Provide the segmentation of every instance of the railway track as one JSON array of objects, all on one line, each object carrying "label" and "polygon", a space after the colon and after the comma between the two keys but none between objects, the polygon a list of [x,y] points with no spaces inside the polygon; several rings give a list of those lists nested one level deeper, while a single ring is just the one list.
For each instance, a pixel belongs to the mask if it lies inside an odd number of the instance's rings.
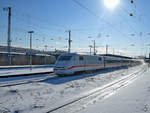
[{"label": "railway track", "polygon": [[[77,106],[80,101],[80,104],[83,100],[83,102],[87,100],[85,99],[89,100],[86,102],[84,103],[88,103],[88,101],[92,99],[95,98],[97,97],[95,96],[99,96],[99,95],[104,97],[105,95],[105,97],[109,95],[110,95],[111,89],[113,92],[115,88],[116,90],[120,89],[122,87],[126,86],[128,84],[132,81],[136,79],[139,75],[141,72],[141,74],[145,72],[147,69],[145,68],[143,68],[139,70],[120,79],[113,82],[102,87],[98,88],[95,90],[80,97],[69,102],[57,107],[50,110],[45,113],[50,113],[55,112],[60,113],[66,109],[68,112],[69,110],[67,109],[70,109],[72,111],[70,108],[72,107],[69,107],[77,104]],[[104,92],[107,90],[108,93]]]},{"label": "railway track", "polygon": [[[36,77],[30,78],[25,78],[21,80],[17,80],[6,82],[4,82],[0,83],[0,87],[4,87],[15,86],[19,85],[32,83],[37,82],[43,81],[43,80],[52,78],[52,76],[54,80],[55,79],[58,77],[52,72],[48,73],[40,73],[36,74],[38,73],[34,74],[26,75],[21,75],[24,76],[34,76]],[[39,77],[35,76],[35,75],[39,75],[37,74],[43,74],[41,77]],[[49,75],[44,76],[44,74],[49,74]],[[18,75],[17,75],[17,77],[22,77]],[[15,77],[14,75],[13,77]],[[6,76],[5,78],[7,78]]]},{"label": "railway track", "polygon": [[46,74],[54,73],[51,71],[47,71],[49,72],[42,72],[32,73],[28,73],[18,74],[8,75],[4,75],[0,76],[0,78],[7,78],[16,77],[29,76],[35,75]]},{"label": "railway track", "polygon": [[[47,79],[51,79],[53,78],[49,78],[51,77],[56,77],[54,78],[53,79],[57,79],[59,77],[52,72],[42,72],[40,73],[34,73],[22,74],[12,75],[0,76],[0,78],[5,79],[7,79],[17,77],[17,78],[21,77],[25,77],[29,76],[27,77],[34,76],[35,76],[35,78],[31,78],[30,80],[30,78],[21,80],[17,80],[10,82],[6,83],[8,82],[4,83],[6,82],[0,83],[0,87],[4,87],[15,86],[19,85],[32,83],[35,82],[41,82]],[[42,75],[47,74],[51,74],[46,77],[36,77],[36,75],[41,75],[39,74],[44,74]]]},{"label": "railway track", "polygon": [[[56,78],[57,74],[56,76],[52,71],[50,72],[46,72],[32,73],[22,74],[10,75],[6,75],[0,76],[0,79],[6,79],[13,78],[18,77],[16,78],[22,77],[26,77],[35,76],[35,78],[31,78],[30,80],[28,79],[29,80],[24,79],[26,80],[20,80],[22,81],[17,80],[10,82],[6,83],[2,82],[4,83],[0,83],[0,87],[4,87],[15,86],[25,84],[29,84],[30,83],[43,81],[47,79],[48,79],[49,76],[54,76],[56,77],[52,79],[57,79],[57,76]],[[42,74],[44,75],[45,74],[51,74],[47,77],[37,77],[36,79],[36,74],[37,76]],[[81,73],[80,73],[81,75],[83,74]],[[104,69],[103,71],[105,71]]]},{"label": "railway track", "polygon": [[[18,77],[19,78],[20,77],[31,76],[35,76],[35,78],[30,78],[26,79],[26,78],[22,80],[17,80],[10,82],[7,83],[5,82],[0,83],[0,87],[4,87],[15,86],[25,84],[29,84],[30,83],[43,81],[47,79],[52,79],[52,78],[49,77],[55,77],[53,79],[57,79],[58,76],[56,75],[52,72],[42,72],[40,73],[34,73],[22,74],[12,75],[4,76],[0,76],[0,78],[5,78],[5,79],[9,78]],[[50,74],[50,75],[42,77],[36,77],[36,75],[41,75],[39,74],[44,74],[42,75],[46,74]]]}]

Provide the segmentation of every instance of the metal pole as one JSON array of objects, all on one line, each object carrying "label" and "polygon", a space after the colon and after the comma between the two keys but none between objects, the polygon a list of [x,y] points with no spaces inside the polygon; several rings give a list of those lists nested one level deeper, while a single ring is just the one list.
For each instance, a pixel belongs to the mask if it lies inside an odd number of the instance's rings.
[{"label": "metal pole", "polygon": [[91,54],[91,46],[90,48],[90,56]]},{"label": "metal pole", "polygon": [[46,51],[48,46],[47,45],[43,46],[45,47],[45,54],[44,52],[45,56],[45,64],[47,64],[46,61]]},{"label": "metal pole", "polygon": [[113,56],[115,53],[115,49],[113,47]]},{"label": "metal pole", "polygon": [[90,56],[91,54],[91,46],[90,48]]},{"label": "metal pole", "polygon": [[94,42],[94,55],[96,55],[95,43],[95,39]]},{"label": "metal pole", "polygon": [[106,54],[108,54],[108,45],[106,45]]},{"label": "metal pole", "polygon": [[32,48],[32,33],[30,33],[30,70],[32,70],[32,54],[31,56]]},{"label": "metal pole", "polygon": [[90,54],[91,56],[91,51],[92,45],[89,45],[90,49]]},{"label": "metal pole", "polygon": [[30,58],[30,70],[32,70],[32,33],[34,33],[34,31],[30,31],[28,32],[30,35],[30,56],[29,54]]},{"label": "metal pole", "polygon": [[7,45],[8,59],[8,64],[11,65],[11,52],[10,54],[11,50],[11,38],[10,40],[11,34],[11,7],[6,7],[8,8],[3,8],[4,11],[8,11],[8,30],[7,34],[8,32]]},{"label": "metal pole", "polygon": [[150,47],[149,49],[149,60],[150,58]]},{"label": "metal pole", "polygon": [[9,61],[9,65],[11,65],[11,53],[10,55],[11,49],[10,51],[11,41],[10,37],[11,29],[11,7],[8,7],[8,47]]},{"label": "metal pole", "polygon": [[69,38],[68,42],[69,46],[68,49],[68,53],[72,52],[71,51],[71,30],[67,31],[69,32]]}]

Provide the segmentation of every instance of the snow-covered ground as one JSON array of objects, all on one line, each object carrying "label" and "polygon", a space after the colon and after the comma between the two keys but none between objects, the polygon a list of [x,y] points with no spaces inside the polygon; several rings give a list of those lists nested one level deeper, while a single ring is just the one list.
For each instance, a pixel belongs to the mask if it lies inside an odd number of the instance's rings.
[{"label": "snow-covered ground", "polygon": [[89,106],[85,109],[77,113],[150,113],[150,69],[148,69],[148,71],[141,76],[133,83],[116,92],[115,94],[110,97],[106,99],[101,100],[98,102],[90,106]]},{"label": "snow-covered ground", "polygon": [[[94,89],[101,87],[117,79],[119,79],[126,76],[127,75],[143,68],[143,64],[142,66],[133,67],[129,68],[123,68],[119,70],[115,69],[101,70],[100,72],[96,72],[91,74],[84,74],[76,76],[58,77],[50,77],[40,82],[37,82],[15,86],[5,87],[0,87],[0,112],[5,111],[12,113],[16,112],[23,113],[43,113],[48,111],[58,106],[75,99]],[[106,113],[108,113],[104,111],[109,108],[107,105],[109,103],[108,99],[113,105],[110,104],[110,107],[112,110],[114,106],[114,112],[109,111],[111,112],[109,113],[116,113],[118,109],[121,110],[117,107],[122,103],[126,103],[126,107],[134,102],[134,101],[131,102],[130,92],[139,94],[139,96],[143,97],[143,99],[147,100],[148,89],[145,88],[150,87],[150,82],[148,87],[148,82],[150,79],[150,77],[147,76],[150,72],[146,72],[148,73],[143,75],[144,76],[139,76],[139,77],[135,82],[114,94],[113,96],[105,100],[100,100],[95,102],[94,105],[90,105],[84,109],[83,110],[77,112],[81,112],[85,113],[86,112],[93,113],[97,112],[98,113],[103,113],[101,110],[103,108],[104,113]],[[140,88],[140,86],[136,87],[136,84],[141,81],[146,82],[143,87],[145,87],[143,91],[139,92],[135,90],[135,91],[131,88],[135,85],[136,89]],[[74,111],[60,111],[63,113],[69,113],[73,112],[76,113],[76,111],[73,106],[72,109]],[[118,96],[120,96],[120,97],[122,101],[118,101],[118,106],[116,102]],[[141,99],[137,99],[139,104],[145,101],[138,101]],[[144,103],[145,107],[149,107],[147,103]],[[125,94],[130,97],[128,98],[124,98]],[[101,105],[101,109],[98,108],[99,104]],[[95,106],[97,111],[93,111]],[[128,112],[128,111],[127,107],[124,111]],[[116,104],[115,108],[114,105],[113,107],[114,103],[116,103]],[[105,102],[105,106],[104,107],[103,102]],[[119,111],[118,111],[118,113],[124,113]],[[141,108],[137,108],[137,110],[140,109]],[[128,90],[128,87],[129,87],[130,90]],[[126,99],[130,99],[126,101]],[[122,108],[123,109],[123,106],[121,106]]]},{"label": "snow-covered ground", "polygon": [[6,69],[0,69],[0,76],[14,75],[25,74],[31,74],[29,73],[33,74],[32,73],[47,72],[52,72],[53,71],[53,67],[51,65],[49,66],[34,66],[32,69],[32,71],[29,67],[25,68],[18,68],[8,69],[10,68]]}]

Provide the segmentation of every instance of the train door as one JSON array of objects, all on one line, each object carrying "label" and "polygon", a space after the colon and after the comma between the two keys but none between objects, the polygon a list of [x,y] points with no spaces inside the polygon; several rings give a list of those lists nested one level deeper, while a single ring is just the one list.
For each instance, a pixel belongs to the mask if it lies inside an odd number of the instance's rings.
[{"label": "train door", "polygon": [[106,65],[106,61],[104,60],[106,60],[104,56],[103,58],[103,64],[105,69]]},{"label": "train door", "polygon": [[79,67],[80,71],[85,71],[85,62],[86,60],[84,56],[79,56],[79,63],[80,67],[79,65],[80,69]]}]

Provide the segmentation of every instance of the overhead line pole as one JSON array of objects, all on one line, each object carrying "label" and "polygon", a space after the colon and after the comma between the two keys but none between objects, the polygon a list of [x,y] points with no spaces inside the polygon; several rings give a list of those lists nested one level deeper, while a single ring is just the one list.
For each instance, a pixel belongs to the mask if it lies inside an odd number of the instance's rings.
[{"label": "overhead line pole", "polygon": [[29,53],[30,59],[30,63],[29,61],[30,65],[30,70],[32,70],[32,33],[34,33],[34,31],[28,31],[28,32],[30,35],[30,55]]},{"label": "overhead line pole", "polygon": [[71,41],[72,43],[71,36],[71,30],[68,31],[69,35],[68,45],[69,45],[68,49],[68,53],[72,52],[71,51]]},{"label": "overhead line pole", "polygon": [[7,46],[8,57],[9,65],[13,64],[11,62],[11,52],[10,54],[11,50],[11,38],[10,40],[11,34],[11,7],[6,7],[8,8],[3,8],[4,11],[8,11],[8,33]]},{"label": "overhead line pole", "polygon": [[90,49],[90,54],[91,56],[91,51],[92,45],[89,45]]},{"label": "overhead line pole", "polygon": [[108,45],[106,43],[106,54],[108,54]]},{"label": "overhead line pole", "polygon": [[94,41],[94,47],[93,45],[94,49],[94,55],[96,55],[96,51],[95,40]]}]

